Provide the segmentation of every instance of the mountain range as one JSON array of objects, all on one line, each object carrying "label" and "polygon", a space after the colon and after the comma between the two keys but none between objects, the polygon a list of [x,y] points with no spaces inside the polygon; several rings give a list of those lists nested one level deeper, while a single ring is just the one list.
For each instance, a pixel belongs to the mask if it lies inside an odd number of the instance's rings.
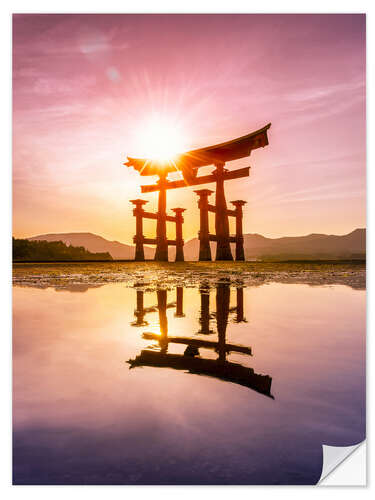
[{"label": "mountain range", "polygon": [[[365,258],[366,252],[366,229],[360,228],[341,236],[336,235],[312,234],[304,236],[294,237],[268,238],[258,234],[244,234],[244,240],[245,256],[246,260],[268,259],[274,260],[301,259],[356,259]],[[62,233],[38,235],[28,238],[29,240],[62,241],[67,245],[82,246],[91,252],[109,252],[114,259],[133,260],[135,251],[134,246],[114,241],[110,241],[96,234],[95,233]],[[199,240],[195,237],[184,244],[185,261],[198,261],[199,247]],[[154,255],[154,248],[144,246],[145,259],[152,259]],[[174,259],[175,248],[171,247],[169,253],[170,260]],[[214,249],[215,243],[212,243],[212,256],[216,255]],[[231,250],[234,251],[234,244]]]}]

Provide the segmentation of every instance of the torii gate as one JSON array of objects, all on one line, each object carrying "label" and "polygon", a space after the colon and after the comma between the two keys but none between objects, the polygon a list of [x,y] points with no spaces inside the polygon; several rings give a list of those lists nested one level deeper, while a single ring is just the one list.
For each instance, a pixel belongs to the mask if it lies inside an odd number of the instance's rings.
[{"label": "torii gate", "polygon": [[[168,261],[168,242],[166,232],[166,190],[199,185],[216,182],[215,206],[208,206],[208,210],[215,212],[215,227],[216,235],[210,235],[208,229],[208,223],[202,222],[205,218],[205,213],[202,214],[202,202],[198,205],[201,211],[201,228],[199,233],[200,247],[200,260],[211,260],[211,253],[209,249],[209,241],[217,241],[216,260],[233,260],[230,245],[231,241],[236,242],[236,260],[244,260],[242,229],[242,206],[245,202],[241,200],[234,200],[235,210],[228,210],[225,197],[224,186],[225,181],[249,176],[250,166],[230,171],[224,168],[226,162],[243,158],[249,156],[252,150],[269,145],[267,132],[271,125],[270,123],[263,128],[242,137],[212,146],[194,150],[178,155],[172,161],[162,162],[145,158],[141,159],[129,157],[125,165],[139,171],[141,176],[158,176],[159,180],[154,185],[141,185],[141,193],[147,193],[159,191],[155,260],[162,261]],[[230,237],[228,215],[236,216],[236,237]],[[209,175],[197,176],[199,167],[213,165],[217,168]],[[184,179],[173,181],[168,180],[168,174],[180,170]],[[201,200],[202,195],[198,192]],[[207,207],[203,207],[204,212]]]}]

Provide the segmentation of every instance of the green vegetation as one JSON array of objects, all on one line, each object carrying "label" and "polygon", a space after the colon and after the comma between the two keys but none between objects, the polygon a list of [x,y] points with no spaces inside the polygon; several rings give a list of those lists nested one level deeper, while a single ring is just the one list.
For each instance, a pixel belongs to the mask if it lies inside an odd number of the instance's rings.
[{"label": "green vegetation", "polygon": [[30,241],[26,239],[19,239],[13,238],[13,261],[32,261],[36,262],[59,261],[71,261],[94,260],[113,260],[109,252],[97,253],[91,253],[83,247],[68,246],[61,241],[48,242],[46,241]]}]

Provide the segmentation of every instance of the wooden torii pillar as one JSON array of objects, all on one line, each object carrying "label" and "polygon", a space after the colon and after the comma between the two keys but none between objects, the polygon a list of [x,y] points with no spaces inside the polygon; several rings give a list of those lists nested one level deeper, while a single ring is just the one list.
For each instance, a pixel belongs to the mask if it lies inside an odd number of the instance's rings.
[{"label": "wooden torii pillar", "polygon": [[148,202],[145,200],[140,199],[130,200],[130,203],[134,204],[133,214],[136,219],[136,234],[132,241],[135,243],[135,261],[145,261],[144,252],[144,248],[143,223],[143,219],[145,212],[142,206]]},{"label": "wooden torii pillar", "polygon": [[176,308],[175,317],[184,317],[185,315],[183,311],[183,287],[179,286],[180,287],[176,287]]},{"label": "wooden torii pillar", "polygon": [[160,323],[166,324],[166,310],[173,308],[175,309],[175,317],[184,317],[185,315],[183,309],[183,287],[176,287],[176,301],[168,303],[167,300],[167,290],[157,290],[157,296],[158,300],[157,305],[144,308],[144,297],[145,291],[141,290],[136,290],[136,308],[133,315],[136,317],[136,321],[131,322],[131,326],[139,327],[148,325],[149,323],[144,319],[147,314],[156,312],[157,311],[162,314]]},{"label": "wooden torii pillar", "polygon": [[209,209],[208,196],[214,192],[208,189],[202,189],[194,191],[199,197],[198,203],[198,207],[200,211],[200,229],[198,235],[199,240],[200,244],[199,251],[199,261],[212,261],[211,254],[209,235]]},{"label": "wooden torii pillar", "polygon": [[[165,188],[159,197],[159,209],[157,213],[148,212],[143,209],[143,205],[149,202],[141,199],[129,200],[135,207],[132,214],[136,217],[136,234],[133,239],[136,246],[135,257],[135,261],[144,261],[144,244],[149,244],[156,245],[155,261],[168,261],[168,245],[172,245],[176,246],[176,261],[184,261],[184,256],[183,247],[184,243],[182,231],[182,226],[184,219],[182,215],[185,210],[184,208],[174,208],[175,216],[166,215],[165,196]],[[145,238],[143,234],[143,218],[153,219],[157,221],[156,238]],[[168,240],[166,233],[166,221],[176,223],[176,240]]]},{"label": "wooden torii pillar", "polygon": [[244,245],[243,230],[243,210],[242,208],[247,202],[243,200],[235,200],[230,203],[235,206],[236,228],[236,261],[245,261]]},{"label": "wooden torii pillar", "polygon": [[[194,191],[199,196],[198,205],[200,212],[200,222],[199,239],[200,243],[199,258],[200,261],[212,260],[211,258],[210,241],[217,241],[216,260],[233,260],[230,245],[233,241],[236,245],[236,261],[245,261],[243,230],[242,226],[243,218],[243,213],[242,206],[247,203],[243,200],[237,200],[230,202],[235,206],[234,210],[227,209],[224,192],[220,187],[216,192],[216,205],[211,205],[207,199],[213,191],[205,189]],[[208,216],[209,211],[215,212],[215,223],[216,235],[210,234]],[[230,236],[229,234],[229,216],[236,217],[236,236]]]},{"label": "wooden torii pillar", "polygon": [[144,318],[146,311],[144,307],[144,291],[142,290],[137,290],[136,295],[136,308],[134,312],[134,316],[136,317],[136,321],[132,322],[131,325],[134,326],[138,326],[136,327],[143,326],[141,327],[148,325],[148,323]]},{"label": "wooden torii pillar", "polygon": [[215,202],[216,206],[215,209],[215,227],[217,247],[216,250],[216,260],[233,261],[230,245],[229,222],[224,189],[224,174],[227,170],[223,168],[225,163],[215,164],[216,169],[213,173],[216,178],[216,185]]},{"label": "wooden torii pillar", "polygon": [[175,262],[184,262],[184,253],[183,249],[184,243],[182,231],[182,225],[184,221],[183,212],[187,209],[181,208],[174,208],[171,210],[175,213],[176,233],[176,253]]},{"label": "wooden torii pillar", "polygon": [[164,261],[168,262],[168,246],[166,228],[166,190],[165,186],[166,180],[166,174],[162,172],[159,177],[158,185],[159,187],[158,208],[157,217],[156,242],[155,261]]},{"label": "wooden torii pillar", "polygon": [[200,315],[199,320],[201,329],[197,332],[200,334],[208,335],[213,333],[213,331],[210,327],[210,292],[208,284],[204,283],[199,288],[201,303]]}]

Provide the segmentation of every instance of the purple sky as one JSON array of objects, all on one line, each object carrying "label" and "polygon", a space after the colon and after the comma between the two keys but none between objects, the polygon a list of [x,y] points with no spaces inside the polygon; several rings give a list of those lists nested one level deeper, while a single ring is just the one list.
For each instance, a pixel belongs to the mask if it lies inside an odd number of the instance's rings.
[{"label": "purple sky", "polygon": [[[129,199],[139,197],[141,180],[137,172],[122,166],[127,156],[143,156],[140,128],[150,115],[156,114],[182,127],[185,132],[184,141],[188,150],[244,135],[272,121],[268,147],[254,151],[250,158],[227,164],[229,168],[252,165],[251,177],[227,183],[227,200],[246,199],[244,231],[268,236],[299,235],[315,232],[343,234],[365,224],[365,15],[327,15],[15,15],[13,29],[13,125],[14,235],[20,237],[50,232],[89,231],[124,242],[131,242],[134,225]],[[184,240],[197,236],[198,214],[193,188],[168,192],[168,207],[181,206],[187,208]],[[156,194],[148,194],[149,209],[156,209]],[[151,220],[147,235],[152,236],[154,224]],[[143,184],[153,181],[142,177]]]}]

